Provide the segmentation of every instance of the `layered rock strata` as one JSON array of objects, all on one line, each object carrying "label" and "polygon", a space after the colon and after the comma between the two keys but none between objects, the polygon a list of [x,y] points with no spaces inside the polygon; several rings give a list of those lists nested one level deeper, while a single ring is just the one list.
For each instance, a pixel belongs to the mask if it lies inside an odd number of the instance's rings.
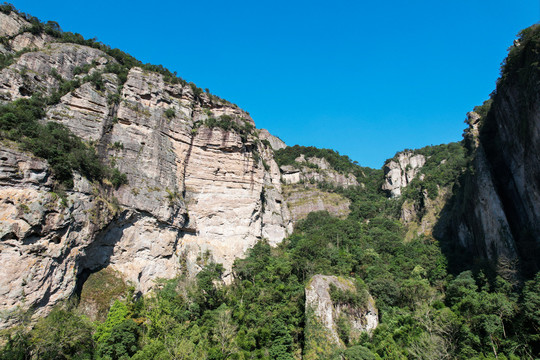
[{"label": "layered rock strata", "polygon": [[[87,81],[63,96],[57,104],[47,107],[45,120],[63,124],[76,135],[94,145],[101,157],[127,175],[128,183],[115,190],[106,184],[93,184],[76,175],[75,187],[61,200],[55,193],[54,177],[46,163],[21,151],[13,144],[2,143],[0,199],[2,217],[0,224],[1,244],[0,261],[7,266],[0,282],[0,310],[4,316],[2,326],[11,324],[18,310],[37,309],[36,317],[44,314],[55,304],[74,294],[85,274],[109,267],[134,284],[138,291],[145,292],[152,288],[155,278],[172,278],[183,272],[194,274],[208,261],[220,262],[229,271],[235,258],[240,256],[259,239],[266,238],[273,244],[280,242],[292,229],[289,213],[281,194],[280,170],[273,158],[273,151],[259,140],[251,117],[236,106],[204,93],[198,93],[188,84],[166,82],[161,74],[132,67],[123,83],[116,74],[105,73],[106,65],[117,63],[114,58],[95,48],[67,43],[54,43],[23,31],[27,23],[16,15],[0,14],[1,33],[9,34],[10,53],[21,36],[30,37],[30,42],[38,47],[15,58],[13,64],[0,71],[0,92],[4,101],[13,101],[39,92],[44,96],[52,94],[61,83],[75,79],[84,79],[87,74],[75,74],[75,69],[90,68],[89,73],[100,72],[101,86]],[[225,119],[247,130],[242,134],[233,128],[209,127],[204,124],[211,118]]]},{"label": "layered rock strata", "polygon": [[283,196],[285,197],[293,222],[306,218],[309,213],[320,211],[326,211],[330,214],[337,217],[346,217],[350,212],[349,208],[350,204],[350,200],[339,194],[323,191],[314,186],[307,186],[300,184],[294,185],[283,185]]},{"label": "layered rock strata", "polygon": [[313,183],[327,183],[332,185],[341,187],[358,186],[359,184],[356,178],[353,174],[343,174],[333,169],[326,159],[323,158],[311,157],[307,159],[302,155],[296,159],[295,158],[296,166],[288,165],[281,166],[282,179],[285,184],[295,184],[308,182]]},{"label": "layered rock strata", "polygon": [[287,147],[287,146],[284,141],[277,137],[271,134],[265,129],[261,129],[259,132],[259,138],[262,140],[267,140],[273,150],[279,150],[284,148]]},{"label": "layered rock strata", "polygon": [[281,179],[283,183],[283,195],[285,199],[293,220],[295,222],[304,218],[311,212],[320,211],[326,211],[333,216],[344,217],[349,214],[350,201],[342,195],[332,192],[325,191],[318,188],[318,184],[326,184],[332,186],[339,187],[360,186],[357,180],[353,173],[343,174],[333,169],[326,159],[322,158],[312,157],[306,159],[304,155],[300,155],[295,161],[295,166],[289,165],[284,165],[280,167],[281,173]]}]

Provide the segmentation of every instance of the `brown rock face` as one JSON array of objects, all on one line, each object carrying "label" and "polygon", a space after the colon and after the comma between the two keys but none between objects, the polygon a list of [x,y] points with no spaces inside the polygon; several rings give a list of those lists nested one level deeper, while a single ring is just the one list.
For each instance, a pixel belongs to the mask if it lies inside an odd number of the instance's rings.
[{"label": "brown rock face", "polygon": [[261,129],[259,133],[259,138],[262,140],[267,140],[270,144],[270,145],[273,150],[277,150],[285,148],[287,146],[284,141],[283,141],[279,138],[271,134],[265,129]]},{"label": "brown rock face", "polygon": [[[241,136],[237,131],[206,127],[203,121],[225,115],[238,125],[255,125],[250,116],[236,106],[203,93],[195,95],[190,85],[165,83],[162,75],[133,67],[122,84],[115,74],[101,74],[102,86],[87,81],[63,96],[57,104],[46,108],[46,120],[62,123],[78,136],[94,145],[101,157],[127,175],[128,183],[116,190],[97,184],[91,184],[79,176],[75,177],[75,187],[61,200],[53,191],[54,179],[46,162],[18,150],[14,144],[3,143],[0,147],[0,261],[5,267],[0,281],[0,312],[7,315],[0,327],[12,325],[18,306],[23,310],[35,307],[37,317],[46,314],[54,304],[71,296],[85,274],[108,268],[136,285],[138,291],[145,292],[152,288],[155,278],[172,278],[183,272],[196,274],[208,257],[230,269],[235,258],[240,256],[259,239],[266,238],[275,245],[292,231],[290,216],[281,194],[280,171],[273,158],[273,152],[258,139],[256,130]],[[47,38],[37,38],[28,33],[19,33],[25,22],[15,15],[0,14],[0,33],[13,35],[10,41],[12,49],[26,37],[39,48],[21,55],[8,67],[0,70],[0,99],[10,101],[29,96],[38,91],[45,95],[51,94],[61,82],[86,76],[74,74],[75,68],[91,64],[90,72],[103,72],[106,65],[117,61],[99,50],[81,45],[53,43]]]}]

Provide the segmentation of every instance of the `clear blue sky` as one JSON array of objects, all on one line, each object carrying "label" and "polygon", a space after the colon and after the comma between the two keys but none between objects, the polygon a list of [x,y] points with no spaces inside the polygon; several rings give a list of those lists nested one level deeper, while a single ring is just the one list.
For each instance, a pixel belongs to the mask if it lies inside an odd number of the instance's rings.
[{"label": "clear blue sky", "polygon": [[16,7],[43,20],[56,20],[64,30],[77,32],[123,50],[144,62],[164,65],[184,78],[236,104],[250,112],[258,128],[266,128],[289,144],[310,145],[334,149],[365,166],[380,168],[384,160],[405,148],[414,148],[460,140],[466,113],[487,98],[494,89],[501,62],[518,31],[540,20],[540,0],[504,1],[500,0],[322,1],[256,1],[196,1],[62,1],[13,0]]}]

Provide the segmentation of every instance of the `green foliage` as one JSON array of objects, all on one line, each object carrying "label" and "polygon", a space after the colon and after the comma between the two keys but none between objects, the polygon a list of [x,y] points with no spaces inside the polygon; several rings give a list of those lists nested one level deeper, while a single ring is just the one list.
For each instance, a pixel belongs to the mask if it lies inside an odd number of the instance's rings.
[{"label": "green foliage", "polygon": [[425,193],[429,199],[435,199],[439,194],[439,189],[444,188],[452,188],[453,184],[466,169],[468,162],[468,158],[464,147],[462,143],[450,143],[436,146],[429,146],[413,151],[414,154],[420,154],[425,156],[426,160],[424,165],[413,180],[407,185],[402,194],[401,201],[411,200],[418,210],[417,215],[420,219],[424,214]]},{"label": "green foliage", "polygon": [[84,309],[87,305],[96,309],[96,318],[101,321],[105,320],[111,304],[114,300],[126,295],[128,291],[128,287],[117,272],[109,268],[106,268],[89,275],[88,279],[83,283],[79,301],[79,307]]},{"label": "green foliage", "polygon": [[23,326],[17,326],[12,329],[6,333],[2,334],[4,339],[4,344],[0,351],[0,359],[4,360],[24,360],[29,359],[30,353],[32,346],[32,342],[30,334],[21,327]]},{"label": "green foliage", "polygon": [[261,142],[266,148],[271,149],[272,149],[271,145],[269,140],[265,139],[263,139],[259,141],[261,141]]},{"label": "green foliage", "polygon": [[46,159],[49,163],[55,175],[56,180],[68,187],[73,187],[73,172],[76,171],[90,180],[102,181],[104,179],[110,179],[116,187],[127,183],[127,177],[116,169],[112,169],[102,163],[94,149],[72,134],[64,125],[52,122],[42,124],[37,121],[45,116],[43,99],[35,97],[28,99],[22,99],[0,106],[0,130],[3,137],[18,142],[24,150],[28,150],[37,156]]},{"label": "green foliage", "polygon": [[350,338],[351,329],[350,322],[346,315],[343,313],[341,313],[338,318],[336,322],[336,329],[339,337],[343,342],[345,344],[349,344]]},{"label": "green foliage", "polygon": [[57,307],[46,317],[38,321],[31,333],[32,354],[37,358],[42,359],[90,359],[93,352],[94,345],[92,337],[92,333],[93,329],[90,323],[70,310]]},{"label": "green foliage", "polygon": [[365,307],[367,303],[368,297],[368,293],[365,285],[361,279],[358,279],[361,285],[356,287],[355,291],[348,289],[343,290],[337,287],[332,283],[330,283],[329,288],[330,296],[334,304],[337,304],[345,306],[361,307]]},{"label": "green foliage", "polygon": [[288,165],[296,165],[295,159],[303,154],[306,158],[315,157],[326,159],[333,169],[342,173],[352,173],[357,177],[361,176],[361,173],[364,168],[360,167],[356,162],[351,160],[347,155],[341,155],[336,151],[329,149],[321,149],[314,147],[307,147],[297,145],[290,147],[288,147],[275,151],[275,159],[279,166]]},{"label": "green foliage", "polygon": [[291,355],[291,351],[293,347],[293,339],[285,323],[281,319],[277,319],[272,323],[271,332],[271,345],[269,349],[269,354],[272,359],[281,360],[292,360],[295,358]]},{"label": "green foliage", "polygon": [[490,109],[493,102],[493,100],[491,99],[487,99],[489,100],[484,101],[482,105],[476,106],[473,109],[473,111],[480,115],[482,118],[486,117]]},{"label": "green foliage", "polygon": [[0,54],[0,70],[1,70],[7,67],[13,63],[14,56],[11,54]]},{"label": "green foliage", "polygon": [[133,355],[138,350],[137,343],[139,334],[139,330],[137,325],[131,317],[130,310],[126,304],[117,300],[112,306],[108,314],[105,322],[98,325],[94,334],[98,355],[107,359],[111,359],[115,360],[124,358]]},{"label": "green foliage", "polygon": [[522,325],[524,329],[525,339],[526,343],[530,344],[533,354],[540,354],[540,273],[537,273],[534,279],[527,282],[523,290],[523,308]]},{"label": "green foliage", "polygon": [[[25,48],[13,54],[8,53],[6,54],[0,54],[0,70],[1,70],[13,64],[14,60],[24,54],[28,52],[34,51],[36,49],[27,48]],[[2,38],[4,43],[7,42],[7,38]],[[9,44],[8,47],[9,49]]]},{"label": "green foliage", "polygon": [[518,35],[517,45],[510,47],[507,58],[503,62],[501,68],[501,81],[506,81],[515,76],[518,77],[521,84],[527,84],[533,79],[527,79],[527,77],[533,73],[537,73],[540,67],[538,60],[538,49],[540,49],[540,24],[536,24],[521,31]]},{"label": "green foliage", "polygon": [[356,345],[347,349],[347,350],[343,352],[343,357],[347,360],[376,360],[375,356],[369,349],[365,347],[360,345]]},{"label": "green foliage", "polygon": [[175,112],[174,108],[169,108],[164,112],[165,116],[169,119],[171,119],[175,116]]},{"label": "green foliage", "polygon": [[0,12],[5,13],[3,14],[9,15],[11,12],[16,11],[15,7],[11,4],[4,2],[6,3],[1,4],[0,7]]},{"label": "green foliage", "polygon": [[116,168],[112,168],[108,176],[114,188],[119,188],[119,187],[128,183],[127,176],[126,174],[121,172]]},{"label": "green foliage", "polygon": [[202,89],[197,87],[194,83],[189,83],[189,85],[191,88],[195,97],[196,98],[200,97],[203,93],[203,91]]},{"label": "green foliage", "polygon": [[105,359],[119,360],[128,358],[129,356],[134,355],[138,348],[138,328],[136,323],[131,319],[125,319],[113,327],[109,336],[97,342],[98,355]]},{"label": "green foliage", "polygon": [[204,121],[204,125],[210,128],[219,128],[223,129],[227,131],[234,131],[241,135],[244,141],[247,140],[247,135],[252,134],[254,130],[254,126],[245,119],[238,120],[228,115],[221,115],[218,119],[211,117]]},{"label": "green foliage", "polygon": [[[353,174],[364,185],[345,189],[319,183],[322,189],[339,193],[351,200],[351,214],[345,219],[334,218],[325,212],[312,213],[298,223],[292,235],[275,248],[262,240],[249,249],[245,258],[236,260],[231,274],[225,274],[222,265],[209,262],[210,256],[202,255],[199,264],[203,268],[194,279],[183,277],[156,282],[155,291],[136,301],[129,290],[125,301],[117,300],[109,310],[105,321],[92,325],[73,309],[55,308],[49,316],[38,321],[33,329],[19,328],[6,334],[0,354],[1,359],[92,359],[292,359],[301,357],[305,359],[436,359],[535,358],[540,352],[540,275],[520,286],[470,271],[454,277],[447,274],[447,261],[437,241],[427,235],[404,243],[404,229],[398,220],[401,201],[389,199],[380,191],[382,171],[362,167],[333,150],[296,146],[276,151],[279,165],[295,165],[294,159],[300,156],[325,158],[338,172]],[[61,31],[55,22],[43,23],[31,16],[22,14],[32,24],[25,31],[50,34],[58,40],[101,49],[119,63],[109,63],[103,71],[94,71],[80,80],[64,81],[58,73],[51,74],[59,83],[58,90],[45,100],[35,97],[19,100],[0,107],[0,129],[2,137],[15,141],[24,149],[48,160],[58,180],[69,187],[75,170],[91,180],[102,181],[108,178],[116,187],[126,182],[126,175],[102,164],[94,150],[57,123],[41,124],[45,106],[57,103],[61,97],[80,86],[82,82],[90,82],[99,91],[104,89],[103,73],[115,73],[123,85],[129,69],[135,66],[161,74],[167,82],[188,84],[160,65],[143,64],[126,53],[80,35]],[[304,287],[315,273],[357,278],[356,292],[330,288],[331,298],[339,305],[365,306],[369,292],[376,301],[381,323],[372,334],[353,339],[346,311],[337,321],[338,334],[348,348],[341,350],[328,341],[327,331],[318,324],[311,309],[305,309]],[[414,180],[402,197],[420,204],[425,192],[433,199],[441,188],[450,187],[462,172],[467,160],[462,144],[455,143],[414,150],[428,159],[422,170],[423,180]],[[505,82],[509,76],[516,76],[525,81],[537,59],[538,27],[532,27],[521,34],[521,45],[512,49],[503,69]],[[83,296],[101,300],[102,312],[126,286],[104,276],[89,278]],[[208,109],[205,126],[238,132],[245,143],[254,130],[248,121],[225,116],[214,118]],[[16,55],[0,55],[0,67],[11,64]],[[88,74],[96,64],[87,64],[73,71],[77,74]],[[475,109],[483,116],[489,116],[488,102]],[[189,84],[196,97],[207,97],[193,84]],[[5,3],[0,9],[4,13],[18,11]],[[119,95],[109,96],[109,104],[118,104]],[[165,110],[166,118],[175,117],[175,109]],[[168,189],[168,197],[171,202],[179,195]],[[223,282],[224,275],[230,276],[230,286]],[[122,150],[121,144],[112,144],[113,149]],[[107,281],[112,287],[101,286],[100,281]],[[519,69],[525,65],[531,67],[529,72]],[[222,101],[209,94],[210,101]],[[263,140],[260,145],[270,146]]]}]

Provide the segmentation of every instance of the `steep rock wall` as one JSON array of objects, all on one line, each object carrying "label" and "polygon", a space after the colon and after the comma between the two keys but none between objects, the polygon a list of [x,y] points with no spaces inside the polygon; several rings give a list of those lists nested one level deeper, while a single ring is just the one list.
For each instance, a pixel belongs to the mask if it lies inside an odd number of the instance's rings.
[{"label": "steep rock wall", "polygon": [[391,197],[400,197],[402,188],[406,187],[416,176],[426,161],[425,156],[408,152],[403,152],[398,154],[396,160],[391,160],[384,165],[383,169],[385,178],[382,189],[389,193]]},{"label": "steep rock wall", "polygon": [[493,261],[503,261],[505,267],[513,268],[510,272],[520,270],[525,277],[535,273],[540,269],[540,99],[537,85],[540,79],[539,50],[540,27],[536,25],[529,29],[521,40],[512,47],[492,99],[492,104],[488,112],[482,115],[475,113],[469,114],[469,127],[465,136],[473,158],[468,175],[463,181],[461,192],[453,201],[451,220],[445,229],[450,237],[475,254],[481,255]]},{"label": "steep rock wall", "polygon": [[365,304],[347,304],[339,303],[332,299],[331,287],[341,292],[349,292],[355,295],[358,291],[354,282],[350,279],[334,276],[314,275],[307,284],[305,291],[306,300],[305,305],[307,322],[306,327],[305,351],[308,358],[329,358],[332,348],[336,345],[340,347],[346,347],[342,338],[345,329],[349,329],[346,336],[352,341],[358,338],[362,332],[372,332],[379,324],[378,312],[373,299],[369,293],[365,293]]},{"label": "steep rock wall", "polygon": [[[203,266],[202,256],[223,264],[229,271],[234,260],[262,237],[277,245],[292,229],[290,215],[281,195],[280,171],[273,158],[273,151],[258,140],[253,121],[248,114],[234,105],[204,93],[198,93],[188,84],[166,82],[161,74],[132,67],[124,82],[114,73],[105,73],[107,64],[115,64],[116,60],[97,49],[69,43],[53,43],[51,39],[21,31],[26,22],[13,14],[0,14],[0,29],[10,36],[8,52],[13,53],[19,37],[23,36],[37,48],[15,58],[13,64],[0,71],[0,91],[3,101],[13,101],[39,92],[45,96],[53,94],[61,84],[74,79],[83,80],[87,74],[75,74],[75,70],[87,65],[90,74],[100,72],[102,84],[98,87],[89,80],[68,92],[54,105],[46,107],[46,120],[62,123],[76,135],[94,145],[101,157],[127,175],[128,183],[115,190],[107,184],[93,184],[76,175],[74,188],[61,200],[55,193],[54,178],[46,162],[20,151],[15,144],[1,144],[0,203],[2,216],[0,220],[0,260],[7,268],[0,280],[2,327],[12,325],[20,312],[33,308],[37,317],[46,314],[53,305],[73,295],[89,272],[110,268],[135,285],[137,290],[144,293],[151,289],[156,278],[171,278],[183,272],[194,274]],[[222,116],[250,131],[241,135],[236,129],[205,126],[205,120]]]},{"label": "steep rock wall", "polygon": [[281,173],[281,180],[283,183],[283,195],[291,215],[293,221],[296,222],[306,217],[309,213],[317,211],[327,211],[332,215],[340,217],[346,217],[349,213],[350,200],[345,197],[335,192],[325,191],[319,188],[317,184],[327,184],[337,187],[360,186],[355,176],[351,173],[343,174],[333,169],[327,160],[323,158],[313,157],[306,158],[302,155],[295,159],[295,165],[284,165],[280,167]]}]

